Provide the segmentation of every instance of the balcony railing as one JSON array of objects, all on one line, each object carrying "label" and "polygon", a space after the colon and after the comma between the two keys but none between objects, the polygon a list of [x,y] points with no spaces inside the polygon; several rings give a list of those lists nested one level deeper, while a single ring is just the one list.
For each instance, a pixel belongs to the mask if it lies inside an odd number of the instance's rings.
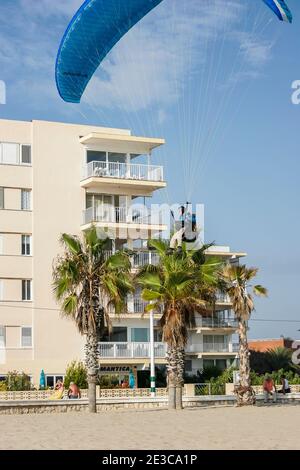
[{"label": "balcony railing", "polygon": [[149,213],[136,210],[132,209],[132,210],[125,207],[118,207],[106,205],[100,205],[91,207],[83,211],[83,223],[86,224],[96,222],[114,223],[145,224],[161,224],[161,214],[157,213],[152,215],[151,214],[149,209]]},{"label": "balcony railing", "polygon": [[204,343],[202,344],[196,344],[188,345],[186,349],[187,354],[188,353],[227,353],[238,352],[239,345],[234,343],[230,344],[222,343]]},{"label": "balcony railing", "polygon": [[196,327],[220,328],[237,328],[238,326],[238,321],[234,319],[228,319],[208,318],[197,318],[196,321]]},{"label": "balcony railing", "polygon": [[134,254],[132,258],[132,267],[134,268],[138,268],[149,264],[153,265],[157,265],[159,261],[159,256],[157,253],[151,252],[138,252]]},{"label": "balcony railing", "polygon": [[[145,312],[145,308],[148,304],[149,303],[142,300],[142,299],[138,297],[133,299],[133,313],[143,313]],[[131,309],[129,307],[129,313]]]},{"label": "balcony railing", "polygon": [[[150,358],[150,342],[101,342],[99,344],[99,351],[100,357],[107,358]],[[154,353],[156,358],[161,358],[165,357],[166,351],[166,344],[157,341],[154,345]]]},{"label": "balcony railing", "polygon": [[163,167],[143,164],[132,164],[113,162],[101,162],[93,161],[84,166],[83,176],[83,180],[92,177],[101,177],[123,179],[128,179],[142,181],[150,181],[159,182],[163,181]]},{"label": "balcony railing", "polygon": [[228,294],[222,292],[218,292],[216,296],[216,300],[217,302],[226,303],[230,303],[230,299]]}]

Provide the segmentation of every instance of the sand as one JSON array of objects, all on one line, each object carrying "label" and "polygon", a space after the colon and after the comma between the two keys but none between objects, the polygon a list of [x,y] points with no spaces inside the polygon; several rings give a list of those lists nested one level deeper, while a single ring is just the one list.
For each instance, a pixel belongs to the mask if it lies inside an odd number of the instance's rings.
[{"label": "sand", "polygon": [[158,410],[102,412],[95,415],[77,413],[29,415],[0,415],[0,449],[52,449],[94,449],[98,450],[131,449],[155,450],[172,449],[184,450],[193,449],[300,449],[300,435],[299,431],[300,415],[300,405],[271,405],[245,408],[225,407],[199,409],[187,409],[182,412]]}]

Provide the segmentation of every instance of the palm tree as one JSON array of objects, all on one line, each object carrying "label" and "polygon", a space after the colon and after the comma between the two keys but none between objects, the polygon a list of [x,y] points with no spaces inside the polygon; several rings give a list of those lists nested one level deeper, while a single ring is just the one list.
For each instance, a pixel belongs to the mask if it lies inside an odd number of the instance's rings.
[{"label": "palm tree", "polygon": [[277,371],[281,369],[285,370],[286,371],[291,370],[293,369],[292,358],[292,351],[293,350],[282,347],[278,347],[274,349],[268,349],[265,354],[266,361],[270,369],[270,371]]},{"label": "palm tree", "polygon": [[184,383],[185,352],[188,336],[188,329],[195,326],[195,312],[206,313],[208,301],[212,299],[217,279],[216,274],[220,267],[220,262],[213,259],[205,260],[204,252],[207,246],[197,251],[185,251],[168,254],[168,244],[157,240],[153,240],[148,244],[154,248],[159,255],[160,261],[157,266],[149,265],[141,268],[136,278],[137,282],[142,288],[142,297],[145,301],[149,301],[146,311],[154,310],[161,314],[160,324],[163,336],[163,341],[167,343],[167,362],[169,405],[169,409],[182,409],[182,387]]},{"label": "palm tree", "polygon": [[86,339],[85,349],[86,363],[88,372],[89,406],[90,412],[96,412],[96,383],[99,366],[98,355],[98,344],[105,325],[110,325],[109,313],[111,305],[118,314],[126,307],[126,298],[128,293],[132,291],[132,286],[129,275],[131,267],[130,260],[127,254],[123,252],[118,252],[109,256],[107,250],[109,241],[98,238],[96,228],[94,227],[84,233],[82,240],[75,236],[63,234],[61,239],[64,249],[63,255],[58,256],[53,266],[53,280],[54,292],[57,300],[61,305],[61,311],[64,316],[73,319],[81,335],[85,335]]},{"label": "palm tree", "polygon": [[[247,337],[248,321],[254,309],[254,302],[252,296],[249,292],[250,282],[254,279],[258,272],[258,268],[248,268],[244,265],[238,266],[230,265],[226,265],[222,271],[220,277],[223,290],[227,292],[232,304],[234,313],[238,321],[239,347],[239,362],[240,384],[236,391],[237,395],[237,405],[254,404],[255,400],[255,395],[251,387],[250,372],[250,361]],[[267,290],[260,285],[254,285],[252,289],[253,294],[260,296],[267,296]]]}]

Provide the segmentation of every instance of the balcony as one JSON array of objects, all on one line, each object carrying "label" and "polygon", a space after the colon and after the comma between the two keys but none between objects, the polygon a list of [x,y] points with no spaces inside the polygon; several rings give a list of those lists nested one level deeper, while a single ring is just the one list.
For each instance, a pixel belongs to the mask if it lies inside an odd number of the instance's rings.
[{"label": "balcony", "polygon": [[[122,359],[127,359],[131,358],[138,359],[150,359],[150,342],[101,342],[99,344],[99,353],[101,358]],[[156,358],[164,358],[166,353],[166,344],[157,341],[154,345],[154,353]]]},{"label": "balcony", "polygon": [[[130,208],[120,207],[104,204],[99,204],[99,205],[91,207],[83,211],[83,223],[82,230],[88,229],[93,224],[99,228],[126,229],[131,229],[153,231],[152,235],[158,232],[167,230],[167,225],[163,224],[161,220],[163,215],[159,213],[153,214],[150,213],[150,209],[145,208],[144,211],[135,210]],[[133,236],[123,233],[123,237],[117,236],[117,238],[134,238]],[[133,231],[131,235],[135,235]],[[140,238],[138,235],[136,238]]]},{"label": "balcony", "polygon": [[132,261],[132,267],[133,269],[137,269],[144,266],[149,264],[152,265],[157,265],[159,261],[159,256],[157,253],[149,251],[150,252],[144,252],[140,251],[142,252],[137,252],[133,254]]},{"label": "balcony", "polygon": [[117,184],[124,189],[139,190],[144,194],[150,195],[154,190],[166,187],[166,184],[163,178],[163,168],[164,167],[144,164],[138,164],[111,162],[106,162],[92,161],[84,167],[81,186],[85,188],[96,188],[100,183],[101,187],[112,184]]},{"label": "balcony", "polygon": [[236,319],[232,318],[227,319],[213,318],[209,318],[204,317],[200,318],[196,318],[196,328],[199,333],[206,329],[213,330],[236,330],[238,327],[238,322]]},{"label": "balcony", "polygon": [[201,344],[194,344],[187,346],[186,351],[187,354],[196,354],[199,359],[204,355],[208,355],[212,356],[217,355],[231,355],[235,356],[239,349],[239,344],[233,343],[205,343]]}]

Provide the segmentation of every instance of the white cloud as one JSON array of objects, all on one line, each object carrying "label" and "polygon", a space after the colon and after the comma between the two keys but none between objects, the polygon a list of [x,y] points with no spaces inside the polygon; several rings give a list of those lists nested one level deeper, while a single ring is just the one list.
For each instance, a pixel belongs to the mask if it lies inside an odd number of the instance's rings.
[{"label": "white cloud", "polygon": [[271,59],[271,55],[273,44],[271,41],[259,41],[251,39],[241,44],[241,50],[245,53],[245,58],[251,65],[255,66],[259,66],[264,65],[267,61]]},{"label": "white cloud", "polygon": [[[224,69],[222,83],[215,84],[218,89],[226,79],[229,85],[233,80],[243,76],[254,77],[258,73],[252,68],[263,65],[270,57],[272,45],[268,42],[243,31],[245,17],[249,12],[249,6],[240,0],[184,0],[180,1],[167,0],[127,34],[125,38],[117,44],[109,56],[103,62],[100,69],[95,75],[84,94],[83,101],[92,105],[135,112],[157,106],[161,115],[163,108],[167,108],[183,96],[186,88],[202,80],[201,74],[211,74],[213,78],[221,65]],[[241,72],[237,63],[237,71],[232,71],[230,67],[235,60],[238,55],[239,62],[243,61],[249,70]],[[221,46],[224,51],[224,57],[219,57]],[[226,55],[227,47],[232,57]]]},{"label": "white cloud", "polygon": [[[232,82],[233,78],[238,79],[245,76],[254,78],[258,73],[256,68],[262,66],[270,58],[272,45],[259,37],[253,37],[244,32],[244,19],[249,11],[249,5],[242,0],[166,0],[128,33],[111,52],[91,82],[83,98],[83,103],[87,103],[105,110],[119,110],[127,113],[146,110],[155,114],[158,124],[167,121],[169,108],[188,95],[196,95],[195,89],[204,79],[208,81],[211,74],[215,79],[208,83],[210,89],[214,86],[219,90],[224,81]],[[8,4],[4,12],[0,10],[0,68],[8,85],[13,87],[15,96],[26,96],[28,104],[42,102],[50,98],[53,105],[59,106],[60,100],[55,88],[54,71],[55,59],[60,40],[69,20],[84,0],[19,0]],[[231,72],[232,57],[219,53],[223,46],[225,52],[231,50],[231,54],[240,53],[246,65],[247,70]]]}]

